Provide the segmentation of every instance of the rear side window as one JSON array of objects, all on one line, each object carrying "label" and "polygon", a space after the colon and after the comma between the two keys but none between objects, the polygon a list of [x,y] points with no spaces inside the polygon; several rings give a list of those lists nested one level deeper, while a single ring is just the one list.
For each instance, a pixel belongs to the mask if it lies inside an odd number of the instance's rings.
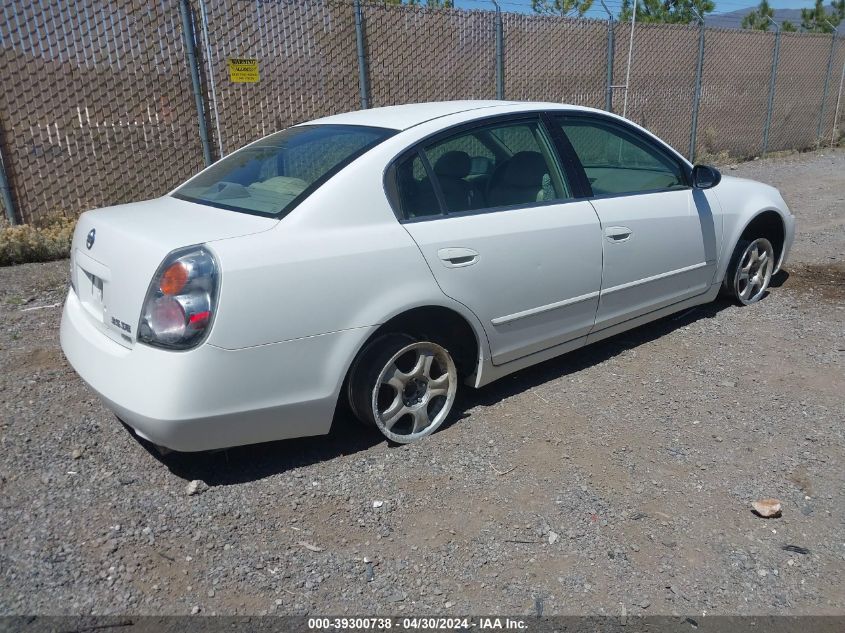
[{"label": "rear side window", "polygon": [[394,133],[396,131],[373,127],[334,125],[313,125],[290,128],[279,132],[229,155],[176,190],[174,197],[220,208],[261,215],[280,217],[290,210],[344,166]]},{"label": "rear side window", "polygon": [[538,120],[513,122],[502,122],[459,132],[428,144],[422,150],[426,164],[415,154],[402,161],[396,168],[396,181],[400,206],[406,219],[440,214],[440,202],[448,214],[534,204],[572,198],[571,190],[558,164],[551,144]]},{"label": "rear side window", "polygon": [[415,153],[398,166],[396,172],[396,184],[402,213],[405,218],[414,218],[435,215],[440,215],[441,211],[435,190],[419,154]]},{"label": "rear side window", "polygon": [[687,186],[682,165],[642,136],[620,126],[594,119],[573,118],[557,119],[582,164],[595,195],[638,193],[683,188]]}]

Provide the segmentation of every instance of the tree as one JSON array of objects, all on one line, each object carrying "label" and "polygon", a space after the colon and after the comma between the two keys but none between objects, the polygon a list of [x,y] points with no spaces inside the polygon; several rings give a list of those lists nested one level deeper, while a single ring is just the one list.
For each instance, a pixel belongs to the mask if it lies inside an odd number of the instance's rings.
[{"label": "tree", "polygon": [[[699,20],[693,9],[703,16],[714,10],[716,4],[711,0],[634,0],[638,2],[637,9],[637,21],[645,23],[677,23],[688,24]],[[630,0],[623,0],[620,15],[620,21],[628,21],[632,18],[633,6]]]},{"label": "tree", "polygon": [[[743,18],[741,25],[743,29],[768,31],[772,24],[769,18],[773,18],[775,12],[770,6],[767,0],[761,0],[760,4]],[[784,20],[779,24],[782,31],[793,32],[797,30],[794,24],[788,20]]]},{"label": "tree", "polygon": [[540,14],[555,15],[576,15],[580,17],[584,15],[592,6],[594,0],[531,0],[531,4],[533,11]]},{"label": "tree", "polygon": [[743,29],[768,31],[771,24],[769,18],[773,18],[774,14],[774,10],[770,6],[767,0],[762,0],[757,8],[750,11],[747,15],[743,17],[741,25]]},{"label": "tree", "polygon": [[810,32],[823,33],[832,33],[835,29],[845,18],[845,0],[832,0],[830,4],[831,9],[830,13],[826,10],[823,4],[823,0],[816,0],[814,8],[801,10],[801,25],[803,29]]}]

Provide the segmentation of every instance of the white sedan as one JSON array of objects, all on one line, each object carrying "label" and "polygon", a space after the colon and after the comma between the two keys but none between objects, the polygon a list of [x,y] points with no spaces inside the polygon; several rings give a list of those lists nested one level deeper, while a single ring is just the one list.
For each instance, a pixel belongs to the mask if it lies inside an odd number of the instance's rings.
[{"label": "white sedan", "polygon": [[448,417],[460,385],[479,387],[521,369],[680,310],[711,301],[723,290],[742,304],[757,303],[788,254],[794,235],[794,219],[776,188],[722,175],[713,167],[692,164],[646,129],[606,112],[561,104],[466,101],[407,105],[352,112],[316,120],[272,134],[220,160],[163,198],[85,212],[72,240],[71,289],[62,315],[61,344],[70,363],[122,421],[153,443],[176,450],[193,451],[328,433],[337,407],[348,404],[356,416],[394,442],[411,442],[433,433]]}]

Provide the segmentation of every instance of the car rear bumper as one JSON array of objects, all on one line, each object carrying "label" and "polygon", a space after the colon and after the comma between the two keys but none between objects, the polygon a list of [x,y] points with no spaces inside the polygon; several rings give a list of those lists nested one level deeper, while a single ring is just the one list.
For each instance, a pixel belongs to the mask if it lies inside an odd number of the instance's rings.
[{"label": "car rear bumper", "polygon": [[206,344],[189,351],[167,351],[140,344],[126,348],[106,337],[95,326],[74,292],[70,292],[64,308],[61,326],[61,346],[70,363],[86,383],[100,395],[110,409],[143,437],[157,444],[179,451],[199,451],[260,442],[328,433],[345,372],[359,345],[369,334],[369,327],[236,350],[227,350]]}]

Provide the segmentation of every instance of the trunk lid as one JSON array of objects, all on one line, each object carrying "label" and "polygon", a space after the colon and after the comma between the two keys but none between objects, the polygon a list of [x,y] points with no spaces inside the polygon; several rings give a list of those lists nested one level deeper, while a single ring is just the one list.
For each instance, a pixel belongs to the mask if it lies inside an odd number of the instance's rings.
[{"label": "trunk lid", "polygon": [[126,347],[134,346],[143,302],[153,276],[165,257],[176,248],[247,235],[271,229],[279,222],[274,218],[256,216],[202,205],[166,196],[157,199],[88,211],[79,218],[73,237],[71,259],[71,273],[77,293],[87,314],[106,336]]}]

